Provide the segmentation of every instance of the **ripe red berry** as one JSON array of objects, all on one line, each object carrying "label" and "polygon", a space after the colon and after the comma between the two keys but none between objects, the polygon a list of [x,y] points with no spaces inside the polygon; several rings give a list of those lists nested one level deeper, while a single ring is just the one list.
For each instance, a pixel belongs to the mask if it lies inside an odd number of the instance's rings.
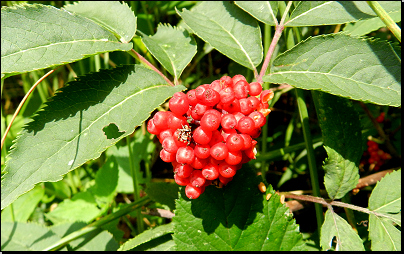
[{"label": "ripe red berry", "polygon": [[212,137],[212,132],[210,131],[205,130],[200,126],[196,128],[193,133],[193,138],[196,143],[203,145],[205,145],[209,143]]},{"label": "ripe red berry", "polygon": [[187,186],[189,183],[189,177],[187,178],[183,178],[179,176],[177,175],[179,174],[174,174],[174,179],[177,184],[181,186]]},{"label": "ripe red berry", "polygon": [[216,130],[215,129],[212,133],[212,137],[209,143],[209,144],[211,147],[216,144],[220,142],[223,142],[224,140],[223,136],[221,135],[220,131]]},{"label": "ripe red berry", "polygon": [[249,135],[245,134],[240,134],[240,135],[244,142],[243,144],[243,148],[240,150],[245,150],[250,148],[252,145],[252,139]]},{"label": "ripe red berry", "polygon": [[253,110],[252,104],[250,100],[247,98],[241,98],[240,100],[239,98],[240,106],[240,112],[245,115],[246,115],[250,114]]},{"label": "ripe red berry", "polygon": [[185,188],[185,192],[186,196],[190,199],[195,199],[197,198],[204,192],[205,188],[206,187],[199,187],[199,188],[191,186],[189,183]]},{"label": "ripe red berry", "polygon": [[194,159],[191,165],[193,167],[191,168],[197,169],[201,169],[208,163],[207,159],[203,159],[196,156],[194,156]]},{"label": "ripe red berry", "polygon": [[225,177],[220,174],[219,173],[219,177],[218,178],[220,182],[224,185],[226,185],[234,178],[232,177]]},{"label": "ripe red berry", "polygon": [[273,94],[272,90],[266,90],[262,91],[262,92],[260,96],[260,101],[263,103],[265,103],[272,99],[274,96],[274,92]]},{"label": "ripe red berry", "polygon": [[222,116],[221,123],[222,128],[226,130],[234,129],[237,125],[237,121],[233,114],[226,114]]},{"label": "ripe red berry", "polygon": [[165,138],[169,137],[173,137],[173,135],[174,131],[171,129],[167,129],[163,131],[158,134],[159,139],[162,144],[162,140],[163,142]]},{"label": "ripe red berry", "polygon": [[236,133],[233,133],[229,135],[226,140],[226,144],[230,152],[231,151],[238,151],[242,149],[244,145],[244,140],[240,135]]},{"label": "ripe red berry", "polygon": [[169,101],[169,107],[171,111],[175,114],[179,116],[186,114],[189,108],[189,103],[185,94],[181,92],[176,92],[173,96]]},{"label": "ripe red berry", "polygon": [[229,151],[228,154],[229,155],[225,158],[225,162],[229,164],[230,165],[239,165],[242,160],[242,152],[239,150],[235,151]]},{"label": "ripe red berry", "polygon": [[221,121],[220,117],[214,114],[207,114],[205,113],[200,122],[200,126],[205,130],[209,131],[213,131],[218,129],[220,125]]},{"label": "ripe red berry", "polygon": [[182,178],[188,178],[191,174],[193,172],[193,168],[188,164],[177,164],[177,165],[174,169],[174,173],[178,176]]},{"label": "ripe red berry", "polygon": [[255,127],[255,122],[249,117],[248,116],[241,118],[238,122],[237,126],[237,130],[241,132],[242,133],[247,133],[247,134],[253,131]]},{"label": "ripe red berry", "polygon": [[264,126],[266,122],[266,117],[261,113],[257,111],[256,111],[252,112],[252,113],[248,115],[255,123],[255,128],[260,128]]},{"label": "ripe red berry", "polygon": [[208,158],[210,155],[210,146],[206,144],[204,145],[197,144],[194,149],[194,155],[197,157],[204,159]]},{"label": "ripe red berry", "polygon": [[169,128],[175,131],[176,130],[182,128],[182,126],[186,125],[188,124],[186,118],[182,116],[178,116],[171,112],[167,112],[169,113],[167,121],[168,128]]},{"label": "ripe red berry", "polygon": [[196,98],[200,101],[199,102],[200,104],[203,100],[203,95],[205,91],[208,87],[206,86],[209,84],[203,84],[205,85],[201,85],[196,88],[195,91]]},{"label": "ripe red berry", "polygon": [[214,145],[213,145],[210,150],[210,153],[213,158],[217,160],[224,160],[228,155],[228,147],[223,143],[218,143]]},{"label": "ripe red berry", "polygon": [[174,138],[172,137],[168,137],[164,139],[162,143],[161,143],[163,148],[168,152],[172,153],[176,153],[178,149],[178,146],[177,146]]},{"label": "ripe red berry", "polygon": [[157,135],[162,131],[156,127],[154,123],[154,119],[153,118],[149,120],[147,124],[147,129],[149,133]]},{"label": "ripe red berry", "polygon": [[192,148],[188,146],[184,147],[179,147],[176,154],[176,161],[180,163],[187,164],[191,164],[193,161],[194,157],[194,153]]},{"label": "ripe red berry", "polygon": [[225,104],[227,103],[231,103],[235,98],[234,92],[232,88],[230,87],[226,87],[220,91],[220,99],[221,103]]},{"label": "ripe red berry", "polygon": [[235,165],[229,165],[229,164],[225,162],[221,162],[223,163],[219,164],[219,173],[224,177],[228,178],[233,177],[236,173],[237,170]]},{"label": "ripe red berry", "polygon": [[196,96],[196,92],[193,88],[192,90],[189,90],[186,95],[187,95],[187,97],[188,101],[191,106],[195,106],[198,102],[198,100]]},{"label": "ripe red berry", "polygon": [[228,76],[224,76],[219,79],[220,81],[223,85],[223,87],[231,87],[233,85],[232,78]]},{"label": "ripe red berry", "polygon": [[170,153],[167,151],[163,149],[160,152],[160,157],[163,161],[168,162],[172,162],[176,160],[176,153]]},{"label": "ripe red berry", "polygon": [[210,88],[208,88],[204,91],[203,96],[203,98],[202,103],[209,106],[215,106],[218,102],[219,104],[220,98],[220,94],[216,91]]},{"label": "ripe red berry", "polygon": [[218,178],[219,176],[219,169],[218,165],[209,163],[202,169],[202,174],[206,179],[210,180],[214,180]]},{"label": "ripe red berry", "polygon": [[223,84],[219,81],[221,80],[216,80],[214,81],[208,86],[212,89],[220,93],[220,92],[223,88]]},{"label": "ripe red berry", "polygon": [[234,76],[233,77],[232,79],[233,85],[237,83],[237,82],[241,80],[246,81],[246,79],[243,75],[239,74],[238,74]]},{"label": "ripe red berry", "polygon": [[241,112],[240,111],[240,104],[238,99],[234,99],[231,103],[222,104],[223,110],[224,110],[229,113]]},{"label": "ripe red berry", "polygon": [[260,83],[256,82],[253,82],[249,84],[249,93],[251,96],[255,96],[259,95],[262,91],[262,87]]},{"label": "ripe red berry", "polygon": [[248,96],[249,90],[249,83],[244,80],[240,80],[235,84],[233,85],[233,89],[235,97],[238,99],[245,98]]},{"label": "ripe red berry", "polygon": [[202,171],[200,170],[193,170],[189,178],[190,182],[189,184],[194,187],[202,187],[204,184],[206,180],[204,176],[202,175]]},{"label": "ripe red berry", "polygon": [[254,110],[258,109],[258,107],[260,103],[259,99],[254,96],[251,96],[247,98],[251,103],[251,106],[253,110]]},{"label": "ripe red berry", "polygon": [[170,118],[170,113],[166,111],[160,111],[156,113],[153,118],[154,125],[159,129],[162,130],[166,130],[168,127],[167,123],[168,121],[169,116]]}]

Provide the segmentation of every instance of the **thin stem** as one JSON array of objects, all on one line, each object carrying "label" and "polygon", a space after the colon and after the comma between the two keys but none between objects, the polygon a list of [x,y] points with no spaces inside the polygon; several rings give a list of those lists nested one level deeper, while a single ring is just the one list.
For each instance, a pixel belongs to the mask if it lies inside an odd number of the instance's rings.
[{"label": "thin stem", "polygon": [[100,229],[100,227],[131,212],[142,207],[143,206],[151,202],[151,199],[148,197],[144,197],[137,201],[130,204],[116,212],[108,215],[86,226],[81,229],[70,234],[60,240],[54,244],[44,249],[44,251],[57,250],[68,244],[70,242],[81,237],[86,234]]},{"label": "thin stem", "polygon": [[57,68],[55,69],[50,71],[40,78],[31,88],[26,94],[20,103],[13,116],[2,138],[1,143],[1,149],[2,149],[7,135],[16,117],[20,111],[25,102],[29,96],[38,85],[41,82],[52,73],[57,69]]},{"label": "thin stem", "polygon": [[[320,192],[318,176],[312,140],[310,130],[308,113],[305,101],[304,100],[303,90],[297,88],[295,89],[296,93],[297,101],[299,111],[300,119],[301,119],[304,138],[306,145],[307,155],[309,167],[311,183],[312,184],[313,194],[316,196],[321,196]],[[320,229],[322,225],[323,220],[324,220],[322,208],[320,205],[315,205],[316,215],[318,228]]]},{"label": "thin stem", "polygon": [[154,66],[142,56],[133,49],[130,50],[132,51],[126,51],[135,58],[139,60],[141,62],[148,66],[153,70],[156,72],[166,80],[169,85],[174,86],[174,84],[162,73]]},{"label": "thin stem", "polygon": [[384,23],[387,27],[394,35],[401,43],[401,30],[400,28],[388,14],[377,1],[366,1],[368,4],[372,9]]}]

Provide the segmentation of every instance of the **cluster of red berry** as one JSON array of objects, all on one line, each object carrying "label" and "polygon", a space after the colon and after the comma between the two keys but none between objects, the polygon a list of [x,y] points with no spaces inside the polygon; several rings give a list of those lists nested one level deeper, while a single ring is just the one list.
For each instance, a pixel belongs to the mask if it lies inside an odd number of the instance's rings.
[{"label": "cluster of red berry", "polygon": [[380,167],[382,165],[386,162],[384,161],[391,159],[391,155],[390,154],[385,152],[379,148],[379,145],[375,142],[371,140],[367,141],[367,147],[368,145],[367,151],[364,152],[364,155],[362,160],[360,164],[360,167],[364,167],[364,165],[369,164],[369,169],[377,171]]},{"label": "cluster of red berry", "polygon": [[189,91],[185,94],[181,92],[176,92],[169,101],[169,111],[158,111],[147,125],[148,131],[157,136],[163,147],[159,155],[163,161],[172,163],[174,170],[174,178],[176,183],[185,187],[185,192],[188,198],[193,199],[198,198],[208,185],[213,184],[220,187],[231,181],[237,170],[241,168],[241,165],[255,158],[257,140],[253,140],[261,134],[261,128],[266,122],[266,117],[270,112],[268,103],[273,97],[273,92],[269,90],[262,91],[262,86],[257,82],[248,83],[243,75],[236,75],[232,78],[226,75],[210,84],[205,84]]}]

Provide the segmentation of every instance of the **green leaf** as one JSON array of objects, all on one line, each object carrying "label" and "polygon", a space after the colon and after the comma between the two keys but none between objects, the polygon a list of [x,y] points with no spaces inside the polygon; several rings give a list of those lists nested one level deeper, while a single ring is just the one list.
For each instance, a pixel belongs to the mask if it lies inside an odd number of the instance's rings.
[{"label": "green leaf", "polygon": [[52,244],[60,240],[61,238],[47,228],[41,225],[33,223],[9,222],[1,222],[1,251],[41,251]]},{"label": "green leaf", "polygon": [[183,29],[172,27],[168,24],[165,25],[159,24],[156,34],[152,36],[143,35],[142,41],[154,57],[162,64],[165,69],[177,79],[179,78],[183,70],[190,62],[197,52],[197,48],[195,40]]},{"label": "green leaf", "polygon": [[177,203],[174,219],[174,233],[173,238],[178,250],[192,251],[197,250],[254,250],[304,250],[305,246],[297,226],[285,206],[280,201],[279,196],[275,194],[272,188],[267,188],[267,193],[273,193],[272,197],[267,201],[264,194],[259,191],[258,186],[262,178],[256,175],[254,171],[245,167],[238,171],[231,182],[221,189],[210,186],[206,187],[205,192],[197,199],[190,201],[185,195],[183,186]]},{"label": "green leaf", "polygon": [[173,223],[169,223],[169,224],[158,226],[145,231],[138,235],[134,238],[129,240],[122,245],[121,246],[118,250],[121,251],[125,251],[130,250],[142,244],[150,241],[160,237],[167,234],[172,233],[174,229]]},{"label": "green leaf", "polygon": [[369,210],[380,213],[384,215],[383,217],[372,214],[369,217],[369,237],[372,242],[372,251],[394,251],[401,250],[401,231],[394,226],[393,222],[398,224],[401,228],[401,169],[384,176],[376,185],[369,199]]},{"label": "green leaf", "polygon": [[274,26],[278,23],[276,18],[278,11],[278,3],[275,1],[235,1],[235,4],[241,8],[255,18],[260,21],[266,24]]},{"label": "green leaf", "polygon": [[171,210],[175,210],[175,199],[178,197],[179,185],[175,183],[157,182],[150,182],[146,184],[146,189],[145,191],[150,198],[155,201],[168,206]]},{"label": "green leaf", "polygon": [[299,88],[310,90],[318,90],[340,96],[371,103],[394,106],[401,106],[401,49],[385,41],[354,37],[341,33],[310,37],[276,58],[274,62],[275,72],[263,77],[263,81],[275,83],[286,83]]},{"label": "green leaf", "polygon": [[236,62],[252,70],[262,62],[263,52],[260,28],[256,20],[250,16],[233,4],[228,2],[212,1],[204,1],[195,7],[190,11],[184,9],[182,13],[177,12],[185,22],[188,27],[198,36],[208,43],[213,47]]},{"label": "green leaf", "polygon": [[126,51],[132,48],[132,43],[124,44],[120,43],[113,34],[91,21],[83,17],[69,13],[68,11],[60,10],[51,6],[46,6],[39,4],[30,5],[25,4],[9,7],[2,7],[1,12],[1,72],[15,74],[52,67],[76,61],[92,55],[107,52],[119,50]]},{"label": "green leaf", "polygon": [[335,213],[333,211],[327,210],[324,222],[321,228],[320,244],[321,244],[323,251],[331,249],[333,238],[336,237],[336,250],[343,251],[365,251],[361,238],[359,236],[345,220]]},{"label": "green leaf", "polygon": [[[373,31],[375,31],[382,27],[386,26],[382,20],[378,17],[374,18],[373,18],[365,20],[361,20],[354,23],[350,23],[345,25],[343,29],[343,31],[350,34],[351,35],[355,35],[360,36],[365,35]],[[390,12],[389,15],[395,22],[400,22],[401,20],[401,9],[402,8],[398,9],[394,12]]]},{"label": "green leaf", "polygon": [[359,161],[362,155],[362,143],[361,126],[358,113],[355,110],[352,102],[344,98],[321,92],[314,92],[313,97],[316,107],[317,115],[322,132],[324,147],[328,155],[323,167],[326,172],[324,183],[330,199],[339,199],[358,185],[359,175],[359,168],[358,170]]},{"label": "green leaf", "polygon": [[[330,25],[352,22],[373,18],[377,16],[365,1],[301,1],[299,5],[293,10],[289,20],[285,24],[285,26],[307,26]],[[401,3],[397,1],[380,1],[381,6],[389,13],[401,8]]]},{"label": "green leaf", "polygon": [[[50,181],[59,181],[63,175],[78,167],[89,160],[97,158],[106,149],[116,143],[122,138],[132,133],[134,129],[149,117],[151,112],[174,93],[185,89],[184,86],[171,86],[157,73],[144,67],[136,65],[128,65],[109,70],[104,70],[81,77],[57,93],[44,109],[40,111],[21,133],[11,151],[5,169],[7,173],[1,180],[2,190],[1,194],[2,209],[14,201],[17,197],[33,188],[36,183]],[[126,132],[117,139],[108,139],[102,128],[112,123],[116,124],[120,132]]]},{"label": "green leaf", "polygon": [[4,209],[1,213],[1,222],[8,221],[13,221],[12,216],[14,216],[14,221],[19,222],[27,222],[30,216],[33,212],[44,195],[45,191],[42,185],[38,185],[30,191],[19,197],[13,204],[12,211],[10,206]]},{"label": "green leaf", "polygon": [[137,19],[127,3],[121,3],[118,1],[81,1],[83,2],[75,3],[72,5],[67,5],[63,7],[65,9],[69,11],[74,12],[91,20],[97,23],[105,28],[115,35],[120,41],[124,43],[128,43],[135,36],[137,23]]}]

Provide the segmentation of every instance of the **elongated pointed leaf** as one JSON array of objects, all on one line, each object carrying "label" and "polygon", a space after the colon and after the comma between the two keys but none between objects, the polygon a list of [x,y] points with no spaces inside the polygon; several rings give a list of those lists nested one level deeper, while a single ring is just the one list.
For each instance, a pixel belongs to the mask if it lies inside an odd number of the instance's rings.
[{"label": "elongated pointed leaf", "polygon": [[158,26],[156,34],[150,37],[146,35],[142,37],[142,41],[154,57],[163,65],[165,69],[177,79],[179,78],[183,70],[190,62],[197,52],[197,47],[195,41],[185,30],[173,27],[168,24]]},{"label": "elongated pointed leaf", "polygon": [[342,33],[311,37],[300,43],[290,50],[282,54],[275,59],[274,64],[276,67],[275,72],[264,77],[263,80],[267,82],[280,83],[287,83],[296,87],[311,90],[318,90],[340,96],[371,103],[394,106],[401,106],[401,49],[384,41],[353,37]]},{"label": "elongated pointed leaf", "polygon": [[372,251],[401,251],[401,231],[394,226],[391,220],[382,217],[378,217],[372,214],[369,217],[369,237],[372,241]]},{"label": "elongated pointed leaf", "polygon": [[322,131],[323,140],[325,149],[328,155],[323,167],[326,172],[324,183],[330,199],[340,199],[357,185],[359,178],[359,171],[358,166],[362,153],[362,142],[361,127],[358,113],[355,110],[352,103],[347,99],[321,92],[314,92],[313,97],[315,104],[320,126]]},{"label": "elongated pointed leaf", "polygon": [[[155,72],[144,67],[135,65],[128,65],[109,70],[104,70],[81,77],[60,91],[42,112],[41,110],[22,132],[14,145],[5,169],[7,173],[2,180],[1,204],[3,209],[20,195],[33,188],[35,183],[49,181],[59,181],[63,175],[81,165],[87,161],[99,157],[103,151],[134,131],[135,127],[139,125],[150,116],[150,112],[175,93],[186,88],[182,86],[169,86],[163,78]],[[104,129],[112,124],[116,126],[116,138],[107,136]]]},{"label": "elongated pointed leaf", "polygon": [[333,239],[335,236],[336,246],[336,250],[345,251],[365,251],[361,238],[359,236],[345,220],[335,213],[333,211],[327,210],[324,222],[321,228],[321,234],[320,243],[323,250],[328,250],[331,248]]},{"label": "elongated pointed leaf", "polygon": [[[294,9],[288,22],[285,23],[285,26],[308,26],[327,25],[331,25],[358,21],[378,17],[365,1],[301,1],[299,5]],[[397,11],[397,9],[401,9],[401,3],[397,1],[380,1],[380,3],[387,13]]]},{"label": "elongated pointed leaf", "polygon": [[232,181],[223,188],[219,189],[209,185],[198,199],[190,201],[185,195],[183,187],[177,201],[175,215],[173,219],[174,225],[174,233],[173,237],[178,250],[185,250],[189,251],[198,250],[254,250],[304,250],[305,246],[294,220],[288,213],[288,208],[281,203],[278,195],[274,194],[272,188],[267,188],[267,193],[273,193],[272,197],[267,201],[264,194],[259,191],[258,186],[261,178],[256,176],[253,170],[246,168],[238,170]]},{"label": "elongated pointed leaf", "polygon": [[276,19],[277,14],[278,10],[278,3],[275,1],[235,1],[235,4],[263,23],[273,26],[277,24]]},{"label": "elongated pointed leaf", "polygon": [[134,36],[136,32],[137,20],[133,12],[127,4],[128,3],[121,3],[118,1],[84,1],[71,5],[64,6],[64,9],[69,11],[74,12],[92,20],[97,23],[101,25],[111,32],[116,35],[118,39],[124,43],[129,42]]},{"label": "elongated pointed leaf", "polygon": [[16,74],[55,66],[76,61],[82,59],[91,55],[118,50],[122,50],[126,51],[132,48],[132,43],[124,44],[120,43],[114,35],[90,20],[50,6],[46,6],[39,4],[29,5],[25,4],[11,7],[2,7],[1,12],[1,73],[11,73]]},{"label": "elongated pointed leaf", "polygon": [[190,11],[184,9],[182,13],[178,13],[192,31],[201,38],[223,54],[240,64],[252,70],[261,63],[263,54],[261,35],[260,29],[256,20],[250,16],[233,4],[228,2],[212,1],[205,1],[195,7]]},{"label": "elongated pointed leaf", "polygon": [[373,211],[387,214],[390,213],[397,213],[401,211],[401,170],[399,170],[386,175],[380,182],[378,182],[371,195],[369,201],[369,209]]}]

